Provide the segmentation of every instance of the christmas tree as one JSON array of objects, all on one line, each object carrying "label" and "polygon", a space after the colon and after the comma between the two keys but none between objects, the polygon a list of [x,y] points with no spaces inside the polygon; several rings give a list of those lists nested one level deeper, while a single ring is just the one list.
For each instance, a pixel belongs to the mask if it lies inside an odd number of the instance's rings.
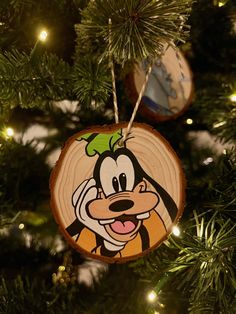
[{"label": "christmas tree", "polygon": [[[192,2],[188,0],[123,0],[83,0],[38,1],[32,0],[0,0],[0,137],[0,240],[1,244],[0,257],[0,313],[151,313],[155,314],[214,313],[230,314],[236,312],[236,235],[235,222],[236,186],[235,182],[236,68],[236,7],[232,0],[199,0]],[[150,124],[168,140],[180,159],[186,176],[186,196],[184,213],[170,236],[157,248],[143,257],[123,264],[108,264],[88,258],[71,247],[60,233],[50,208],[49,178],[64,143],[72,135],[91,126],[114,123],[114,98],[117,97],[120,121],[130,121],[134,105],[127,79],[137,63],[147,58],[151,62],[162,55],[166,43],[175,47],[177,60],[179,50],[191,68],[194,91],[188,108],[180,115],[165,121],[157,121],[140,110],[136,112],[135,121]],[[176,71],[181,71],[182,64],[179,60]]]}]

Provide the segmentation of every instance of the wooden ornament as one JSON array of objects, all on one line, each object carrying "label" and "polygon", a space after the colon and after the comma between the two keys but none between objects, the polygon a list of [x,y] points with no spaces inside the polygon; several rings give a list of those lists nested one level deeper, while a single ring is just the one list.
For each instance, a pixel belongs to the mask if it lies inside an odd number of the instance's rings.
[{"label": "wooden ornament", "polygon": [[144,124],[134,123],[130,133],[124,142],[123,138],[127,127],[127,123],[114,124],[116,125],[94,127],[76,134],[67,141],[59,159],[52,173],[50,181],[51,197],[51,204],[53,212],[62,232],[66,238],[76,249],[90,257],[96,258],[110,263],[117,262],[122,262],[136,258],[145,254],[159,245],[164,241],[183,212],[184,200],[184,175],[177,156],[166,140],[155,130]]},{"label": "wooden ornament", "polygon": [[[191,101],[193,92],[192,74],[185,58],[183,54],[172,47],[170,45],[161,57],[154,62],[151,73],[149,77],[145,91],[140,104],[139,111],[142,115],[153,121],[164,121],[176,118],[184,113]],[[134,71],[127,76],[127,91],[133,104],[135,104],[145,79],[145,74],[149,63],[146,61],[135,65]]]}]

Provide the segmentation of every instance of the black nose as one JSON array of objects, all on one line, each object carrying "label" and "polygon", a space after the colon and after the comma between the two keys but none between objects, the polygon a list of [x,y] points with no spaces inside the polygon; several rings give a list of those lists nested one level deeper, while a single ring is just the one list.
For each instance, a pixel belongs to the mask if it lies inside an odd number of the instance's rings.
[{"label": "black nose", "polygon": [[130,200],[120,200],[118,201],[117,201],[111,204],[109,207],[110,210],[116,212],[124,211],[130,209],[132,206],[133,208],[134,202]]}]

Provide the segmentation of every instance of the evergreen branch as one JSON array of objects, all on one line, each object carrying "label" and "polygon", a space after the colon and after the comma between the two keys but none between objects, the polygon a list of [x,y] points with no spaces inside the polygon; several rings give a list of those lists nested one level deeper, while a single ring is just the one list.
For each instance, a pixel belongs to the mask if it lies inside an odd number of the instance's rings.
[{"label": "evergreen branch", "polygon": [[[233,224],[236,220],[236,184],[235,179],[236,175],[235,160],[235,150],[234,150],[228,152],[226,155],[222,154],[215,162],[213,168],[208,175],[201,179],[201,183],[197,180],[192,180],[191,185],[191,191],[189,191],[189,196],[192,201],[188,206],[190,209],[197,199],[197,208],[199,213],[201,212],[205,213],[206,211],[209,213],[216,212],[225,219],[231,218]],[[199,196],[199,189],[201,192],[201,196]],[[196,205],[193,206],[196,208]]]},{"label": "evergreen branch", "polygon": [[70,68],[68,64],[51,53],[50,55],[45,54],[40,58],[38,58],[37,63],[31,64],[30,58],[27,54],[18,52],[17,49],[13,51],[0,54],[0,100],[2,104],[5,104],[6,109],[18,106],[25,107],[42,106],[44,102],[68,98],[71,98],[71,90],[69,82],[70,78]]},{"label": "evergreen branch", "polygon": [[90,55],[82,58],[75,63],[73,77],[73,89],[81,105],[90,106],[91,104],[95,105],[104,104],[108,99],[111,94],[112,90],[111,83],[111,76],[108,68],[108,64],[103,63],[99,63],[98,60]]},{"label": "evergreen branch", "polygon": [[11,3],[11,5],[18,14],[20,10],[25,9],[26,6],[28,8],[33,5],[35,1],[33,0],[12,0]]},{"label": "evergreen branch", "polygon": [[[204,311],[208,311],[207,313],[214,313],[217,308],[219,313],[227,309],[227,313],[233,313],[231,308],[232,304],[228,301],[234,297],[234,292],[236,288],[235,267],[233,262],[236,246],[236,237],[235,226],[232,225],[230,220],[224,221],[215,214],[208,222],[203,216],[200,220],[195,216],[196,226],[196,234],[188,232],[186,232],[180,241],[182,248],[179,255],[169,268],[169,272],[175,272],[179,282],[179,289],[190,287],[191,292],[190,301],[192,310],[191,313],[205,313]],[[204,298],[205,303],[202,302]]]},{"label": "evergreen branch", "polygon": [[12,218],[6,218],[5,216],[1,215],[0,216],[0,231],[2,228],[6,228],[4,227],[9,226],[13,224],[17,219],[20,215],[20,212],[19,212]]},{"label": "evergreen branch", "polygon": [[233,150],[227,154],[222,156],[217,163],[218,173],[216,173],[216,169],[212,175],[214,175],[215,179],[211,185],[209,185],[208,195],[208,199],[205,203],[204,207],[213,211],[217,211],[219,214],[225,218],[231,218],[234,223],[236,219],[236,184],[235,179],[236,175],[235,160],[235,150]]},{"label": "evergreen branch", "polygon": [[81,105],[104,104],[107,100],[111,93],[111,82],[110,73],[106,63],[99,63],[96,58],[90,55],[82,58],[74,64],[74,70],[72,74],[70,66],[65,62],[52,54],[45,54],[40,58],[36,59],[32,65],[30,57],[27,54],[15,51],[2,54],[0,54],[0,101],[5,104],[6,108],[18,106],[25,107],[42,106],[45,102],[66,99],[78,99]]},{"label": "evergreen branch", "polygon": [[[23,209],[34,209],[45,197],[45,191],[47,191],[49,172],[49,167],[46,165],[44,152],[37,153],[34,147],[32,147],[28,144],[24,146],[12,140],[5,140],[1,137],[0,158],[0,172],[3,174],[0,179],[0,211],[5,213],[5,216],[9,215],[11,218],[15,211],[16,212]],[[37,190],[37,193],[32,193],[32,189]]]},{"label": "evergreen branch", "polygon": [[[227,77],[228,81],[224,82],[223,78],[215,74],[214,75],[208,76],[205,83],[208,86],[199,86],[199,89],[197,90],[196,97],[194,104],[201,115],[200,119],[208,128],[212,133],[218,136],[223,143],[235,143],[236,135],[236,128],[234,127],[236,123],[236,112],[235,103],[230,99],[230,95],[234,93],[236,89],[236,85],[231,82],[235,82],[235,76]],[[214,81],[209,87],[209,80]]]},{"label": "evergreen branch", "polygon": [[[8,280],[2,279],[0,283],[0,312],[5,313],[16,314],[25,312],[43,314],[43,313],[58,314],[70,313],[73,314],[86,314],[90,313],[115,314],[123,313],[136,314],[141,314],[146,313],[146,301],[143,297],[143,290],[146,289],[145,285],[136,278],[131,270],[125,265],[120,265],[110,270],[110,272],[105,273],[103,277],[100,272],[100,282],[95,282],[93,287],[90,288],[81,286],[77,283],[59,284],[54,286],[49,282],[36,275],[32,278],[20,276],[13,280]],[[116,297],[116,302],[114,302],[114,294]],[[122,282],[119,278],[123,278]],[[116,283],[114,286],[114,279]],[[69,276],[67,279],[71,279]]]},{"label": "evergreen branch", "polygon": [[[173,0],[163,1],[165,0],[154,1],[146,0],[142,1],[138,0],[100,0],[96,1],[90,1],[89,5],[82,13],[83,18],[80,27],[86,35],[85,39],[97,36],[103,38],[105,43],[104,50],[105,56],[109,49],[117,63],[123,63],[128,60],[133,59],[141,60],[150,56],[155,57],[161,54],[164,44],[178,40],[182,40],[182,36],[186,35],[186,29],[182,30],[182,27],[186,21],[190,10],[191,0],[183,0],[179,1]],[[108,23],[109,17],[112,21],[111,34],[111,39],[109,45],[109,30]]]},{"label": "evergreen branch", "polygon": [[[0,285],[0,313],[10,313],[14,314],[27,312],[28,313],[64,313],[65,309],[71,313],[75,314],[78,313],[75,305],[76,299],[79,299],[77,295],[77,287],[75,286],[65,288],[59,287],[59,288],[51,286],[44,281],[40,280],[31,280],[28,278],[23,279],[20,275],[13,281],[8,282],[2,278]],[[72,299],[75,302],[71,303]]]}]

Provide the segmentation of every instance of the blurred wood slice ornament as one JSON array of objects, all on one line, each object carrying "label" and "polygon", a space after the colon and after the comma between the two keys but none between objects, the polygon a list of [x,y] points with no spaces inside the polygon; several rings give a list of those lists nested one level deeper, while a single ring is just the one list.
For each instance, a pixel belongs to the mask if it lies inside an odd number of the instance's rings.
[{"label": "blurred wood slice ornament", "polygon": [[[151,121],[164,121],[174,119],[183,114],[192,100],[193,88],[192,74],[188,64],[183,54],[179,51],[177,52],[173,47],[169,46],[165,51],[161,58],[157,59],[154,63],[147,84],[139,109],[140,113]],[[145,61],[135,65],[133,72],[127,76],[127,91],[133,104],[135,104],[145,79],[145,74],[149,63]]]},{"label": "blurred wood slice ornament", "polygon": [[183,172],[178,158],[168,142],[156,131],[149,126],[144,124],[134,123],[130,133],[124,142],[123,138],[127,127],[127,122],[108,126],[93,127],[76,134],[68,140],[52,173],[50,181],[51,197],[51,204],[53,212],[63,234],[73,247],[86,255],[109,263],[122,262],[136,258],[145,254],[159,245],[165,240],[180,217],[183,211],[184,201],[184,190],[185,184]]}]

